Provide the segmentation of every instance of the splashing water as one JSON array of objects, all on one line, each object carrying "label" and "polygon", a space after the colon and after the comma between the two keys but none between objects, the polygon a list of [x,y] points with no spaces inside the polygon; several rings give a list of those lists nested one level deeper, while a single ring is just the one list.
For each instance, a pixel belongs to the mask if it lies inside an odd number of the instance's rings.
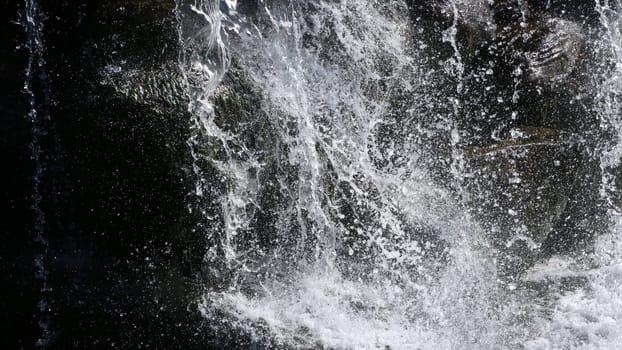
[{"label": "splashing water", "polygon": [[563,292],[552,308],[552,314],[545,319],[540,319],[541,337],[529,342],[527,348],[532,349],[617,349],[622,343],[622,245],[622,219],[619,200],[619,185],[615,182],[619,175],[622,156],[621,142],[622,128],[620,96],[622,89],[620,84],[622,57],[620,49],[622,47],[621,24],[622,15],[619,2],[597,1],[597,9],[601,16],[601,22],[605,30],[600,46],[604,49],[604,56],[609,57],[614,62],[612,71],[604,72],[600,85],[599,101],[597,105],[601,121],[601,127],[613,136],[611,141],[602,147],[601,164],[603,177],[601,187],[601,196],[607,202],[609,210],[610,226],[607,232],[596,239],[594,252],[591,257],[593,266],[587,269],[567,269],[573,263],[567,260],[562,264],[563,268],[550,264],[548,273],[553,274],[562,272],[568,276],[583,276],[587,281],[585,287],[569,292]]},{"label": "splashing water", "polygon": [[[568,274],[588,278],[584,287],[537,299],[531,293],[500,289],[492,251],[482,229],[457,198],[456,185],[439,184],[432,172],[438,158],[451,158],[453,178],[461,178],[455,126],[451,121],[461,101],[453,101],[450,110],[438,95],[440,80],[419,61],[422,53],[412,47],[412,30],[406,5],[399,1],[317,1],[259,1],[253,12],[234,1],[209,1],[179,2],[180,36],[185,50],[180,62],[191,97],[192,135],[188,143],[192,151],[197,201],[190,209],[201,212],[210,249],[204,260],[210,277],[199,308],[206,319],[227,323],[228,327],[270,343],[293,348],[325,347],[351,349],[505,349],[610,348],[621,341],[622,297],[620,247],[606,243],[618,241],[620,217],[612,210],[612,229],[597,240],[592,270],[570,268]],[[455,24],[443,36],[456,52],[447,70],[458,77],[456,91],[461,93],[460,78],[464,72],[455,39],[458,17],[473,17],[482,6],[456,1],[449,3]],[[617,78],[604,81],[601,120],[620,135]],[[611,170],[620,164],[620,138],[603,152],[603,196],[616,190]],[[618,63],[618,14],[601,5],[604,25],[607,30],[605,43]],[[530,276],[538,281],[573,265],[553,258],[548,265],[537,266]],[[443,154],[440,144],[446,141],[450,149]]]}]

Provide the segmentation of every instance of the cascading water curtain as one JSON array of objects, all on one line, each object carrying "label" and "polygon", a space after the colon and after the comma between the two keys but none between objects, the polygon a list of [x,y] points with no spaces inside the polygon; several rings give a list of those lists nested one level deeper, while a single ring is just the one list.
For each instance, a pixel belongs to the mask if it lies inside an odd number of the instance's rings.
[{"label": "cascading water curtain", "polygon": [[[208,196],[218,207],[201,208],[212,224],[203,226],[211,246],[205,266],[212,276],[200,309],[206,318],[229,324],[233,328],[284,346],[307,347],[317,341],[330,347],[371,348],[378,346],[436,348],[486,348],[497,341],[497,320],[488,317],[495,300],[495,272],[486,257],[480,229],[445,189],[432,181],[422,147],[428,138],[453,132],[446,124],[452,115],[429,116],[434,109],[444,110],[445,100],[436,100],[429,93],[436,84],[417,62],[417,52],[411,45],[408,11],[404,2],[354,1],[262,1],[252,14],[234,2],[223,2],[219,8],[202,3],[180,4],[181,17],[194,24],[181,28],[187,58],[182,61],[192,93],[193,137],[189,143],[193,152],[198,195]],[[270,331],[267,336],[259,330],[265,321]]]},{"label": "cascading water curtain", "polygon": [[[219,1],[179,2],[177,8],[183,52],[180,62],[190,97],[192,170],[197,184],[189,201],[208,246],[204,269],[207,273],[200,311],[209,322],[264,343],[286,348],[310,348],[319,345],[331,348],[358,349],[385,347],[396,349],[576,349],[607,348],[620,341],[618,327],[622,287],[616,281],[620,267],[619,221],[618,175],[621,132],[619,93],[620,55],[619,13],[608,2],[597,5],[604,29],[601,47],[615,63],[612,76],[604,72],[592,82],[602,90],[596,102],[604,133],[616,140],[594,153],[602,151],[603,199],[608,200],[612,224],[608,233],[597,239],[595,253],[586,258],[598,267],[556,256],[535,266],[520,284],[503,282],[497,273],[496,248],[472,216],[464,183],[473,175],[465,171],[464,134],[456,118],[495,109],[475,106],[477,89],[507,88],[476,84],[457,34],[467,20],[488,31],[494,22],[487,1],[448,1],[444,12],[452,21],[440,40],[453,50],[453,55],[433,69],[424,63],[429,59],[418,21],[408,16],[409,8],[401,1],[307,1],[263,0],[255,2]],[[524,89],[528,62],[510,72],[508,103],[516,105]],[[588,280],[585,285],[553,291],[550,277],[562,273],[570,281]],[[549,36],[546,40],[578,40],[577,27],[558,20],[558,26],[569,25],[567,36]],[[522,29],[527,27],[529,3],[519,0]],[[559,56],[543,58],[533,54],[534,62],[544,66]],[[494,82],[492,67],[481,70],[486,82]],[[491,138],[502,140],[497,129]]]}]

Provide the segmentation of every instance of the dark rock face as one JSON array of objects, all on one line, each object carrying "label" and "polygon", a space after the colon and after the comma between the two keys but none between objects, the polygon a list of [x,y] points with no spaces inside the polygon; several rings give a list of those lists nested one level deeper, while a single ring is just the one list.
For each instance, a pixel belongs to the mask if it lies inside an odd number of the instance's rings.
[{"label": "dark rock face", "polygon": [[[32,277],[34,273],[34,259],[30,253],[34,245],[31,239],[33,229],[24,224],[35,221],[30,209],[32,184],[31,179],[33,174],[28,146],[30,138],[30,126],[26,117],[28,109],[28,101],[22,93],[25,64],[27,57],[26,52],[14,49],[25,42],[25,34],[15,23],[20,5],[12,1],[1,1],[0,6],[0,25],[5,38],[0,46],[0,73],[2,98],[0,104],[0,158],[4,162],[0,185],[0,209],[2,216],[0,223],[0,282],[3,286],[0,304],[0,322],[7,326],[0,336],[0,344],[5,348],[31,348],[39,335],[36,322],[32,317],[38,298],[37,291],[32,284]],[[22,336],[15,337],[16,333]]]},{"label": "dark rock face", "polygon": [[465,181],[471,195],[469,201],[477,216],[489,232],[490,238],[500,252],[497,258],[499,271],[506,279],[513,278],[518,279],[525,268],[531,266],[540,253],[547,238],[567,208],[571,192],[586,174],[585,164],[581,160],[587,156],[582,154],[583,146],[575,136],[561,134],[553,129],[524,128],[512,130],[513,138],[502,141],[492,146],[471,148],[466,150],[468,174]]},{"label": "dark rock face", "polygon": [[[589,91],[580,91],[576,88],[586,81],[582,64],[590,61],[589,50],[586,46],[591,32],[595,30],[596,24],[579,16],[590,12],[581,10],[583,5],[570,11],[569,4],[553,6],[544,8],[517,1],[496,1],[487,12],[481,11],[478,18],[459,12],[454,14],[449,2],[438,1],[418,2],[410,2],[416,42],[430,52],[430,66],[440,68],[459,64],[461,72],[453,75],[453,84],[448,85],[446,92],[461,101],[460,110],[456,115],[463,145],[479,145],[494,142],[494,138],[517,125],[551,128],[575,132],[596,129],[597,121],[589,106],[592,97]],[[453,40],[450,34],[454,24],[456,33]],[[556,16],[561,10],[566,16]]]},{"label": "dark rock face", "polygon": [[[2,190],[2,212],[9,219],[1,223],[3,296],[1,306],[3,324],[7,325],[1,343],[7,349],[32,348],[46,327],[51,335],[41,343],[52,349],[91,348],[131,348],[152,347],[192,349],[201,341],[194,336],[200,326],[199,316],[191,312],[195,279],[203,253],[202,238],[184,224],[189,218],[184,206],[189,184],[183,169],[188,157],[186,144],[188,116],[178,86],[165,85],[172,82],[161,66],[174,66],[178,51],[174,6],[172,1],[41,2],[41,13],[35,20],[43,22],[43,62],[31,81],[37,101],[35,108],[50,119],[41,123],[41,207],[46,219],[42,232],[48,242],[44,247],[34,241],[35,233],[32,204],[34,164],[29,147],[33,132],[27,120],[27,96],[21,93],[28,51],[14,48],[25,42],[27,34],[19,23],[25,5],[2,1],[3,30],[12,40],[3,44],[0,67],[3,83],[0,123],[0,151],[9,171],[3,173]],[[121,75],[136,72],[135,79],[153,81],[154,89],[140,94],[130,78],[114,86],[107,79],[112,68]],[[42,280],[35,278],[35,254],[42,254],[49,290],[42,290]],[[44,311],[36,310],[41,299],[49,304]],[[39,325],[43,313],[49,325]]]},{"label": "dark rock face", "polygon": [[249,16],[256,14],[259,8],[259,4],[258,0],[241,0],[243,1],[239,1],[237,8],[238,12],[244,15]]},{"label": "dark rock face", "polygon": [[[466,184],[471,193],[470,205],[480,209],[474,213],[488,228],[493,242],[507,259],[522,256],[530,257],[513,263],[507,262],[506,274],[516,274],[533,263],[533,259],[544,252],[566,252],[589,249],[589,241],[595,234],[595,227],[602,227],[603,210],[598,199],[599,167],[593,153],[602,138],[598,118],[591,105],[595,97],[583,72],[589,71],[586,62],[594,62],[588,40],[600,26],[593,2],[529,1],[499,0],[491,3],[488,12],[481,11],[475,20],[466,13],[454,12],[450,2],[439,1],[409,2],[417,42],[429,51],[430,65],[436,69],[445,66],[452,72],[440,85],[459,102],[452,113],[456,121],[456,141],[465,158],[467,175]],[[511,232],[517,232],[521,227],[536,248],[513,253],[506,246]],[[552,135],[573,134],[574,141],[561,141]],[[525,136],[522,140],[516,139],[517,132]],[[524,182],[511,183],[514,177]],[[520,218],[511,213],[520,213]]]}]

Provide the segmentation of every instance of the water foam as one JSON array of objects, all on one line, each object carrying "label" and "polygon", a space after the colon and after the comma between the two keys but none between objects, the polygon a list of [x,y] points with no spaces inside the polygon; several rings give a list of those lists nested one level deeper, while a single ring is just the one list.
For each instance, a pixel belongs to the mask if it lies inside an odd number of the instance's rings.
[{"label": "water foam", "polygon": [[[226,161],[209,159],[233,184],[219,195],[224,223],[222,231],[214,230],[227,266],[251,275],[252,289],[245,283],[233,283],[223,290],[206,290],[199,307],[208,320],[226,315],[233,320],[231,328],[260,337],[256,329],[268,329],[273,342],[291,347],[307,348],[319,345],[332,348],[367,349],[387,347],[397,349],[550,349],[563,348],[608,349],[619,341],[619,260],[599,261],[598,267],[570,269],[568,264],[553,259],[530,274],[536,284],[554,277],[589,278],[586,286],[538,297],[528,291],[499,290],[494,261],[481,230],[447,189],[431,180],[419,139],[452,139],[451,114],[435,116],[435,122],[424,124],[418,122],[443,109],[437,106],[445,103],[428,94],[435,85],[434,77],[417,63],[417,52],[410,47],[407,8],[401,1],[344,1],[276,2],[261,1],[256,19],[245,18],[233,10],[237,3],[228,1],[228,15],[213,7],[206,12],[196,7],[190,8],[212,25],[217,15],[222,26],[210,28],[210,36],[228,39],[228,45],[213,38],[206,42],[217,42],[222,57],[236,57],[244,73],[264,95],[260,107],[278,136],[278,150],[286,153],[286,165],[295,175],[295,180],[277,171],[276,179],[291,200],[280,212],[276,242],[296,241],[296,248],[277,247],[256,262],[239,238],[252,229],[253,211],[248,209],[257,199],[263,189],[257,174],[268,171],[268,164],[259,160],[260,151],[241,146],[246,157],[239,157],[227,144],[244,144],[234,132],[214,123],[210,99],[218,92],[211,79],[199,92],[200,100],[191,110],[203,116],[193,143],[195,148],[201,135],[220,140],[225,149]],[[367,222],[346,223],[340,210],[344,203],[326,190],[328,180],[348,186],[351,201],[368,212]],[[350,262],[355,274],[339,264],[339,246],[354,235],[374,254],[373,259]],[[422,223],[433,230],[444,244],[442,260],[430,258],[436,241],[411,241],[411,227]],[[604,243],[617,237],[616,228],[598,240],[595,261],[622,250]],[[293,269],[283,269],[290,261],[288,253],[305,260]],[[459,18],[462,2],[452,2],[454,17]],[[382,130],[394,130],[398,137],[382,138]],[[210,187],[198,170],[200,188]],[[222,77],[227,67],[221,65],[213,76]],[[454,56],[454,67],[461,72],[460,56]],[[195,56],[194,65],[203,65],[207,59]],[[450,30],[445,37],[451,43],[455,36]],[[308,251],[315,259],[308,260],[301,250]],[[350,247],[348,254],[355,257],[359,253]],[[464,16],[473,16],[471,6]]]}]

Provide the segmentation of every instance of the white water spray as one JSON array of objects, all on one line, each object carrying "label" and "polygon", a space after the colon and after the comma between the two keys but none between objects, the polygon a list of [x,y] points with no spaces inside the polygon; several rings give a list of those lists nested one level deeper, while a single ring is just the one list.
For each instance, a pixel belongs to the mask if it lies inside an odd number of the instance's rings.
[{"label": "white water spray", "polygon": [[[207,28],[203,42],[216,51],[217,62],[196,53],[206,48],[189,43],[185,49],[196,58],[184,61],[186,72],[214,61],[204,85],[197,86],[191,107],[196,132],[191,140],[198,193],[211,190],[220,202],[223,227],[206,232],[217,237],[218,249],[211,249],[209,262],[220,257],[236,278],[225,290],[206,290],[200,310],[208,320],[226,314],[231,328],[261,338],[257,328],[268,328],[273,343],[295,348],[320,346],[348,349],[514,349],[521,347],[540,349],[608,349],[619,340],[617,333],[619,285],[610,282],[617,272],[619,248],[604,248],[606,240],[617,240],[618,225],[598,240],[595,258],[600,268],[586,272],[555,259],[538,267],[531,276],[537,283],[561,266],[574,276],[588,276],[589,285],[560,294],[536,297],[529,291],[500,290],[490,248],[480,227],[444,186],[433,183],[418,138],[443,133],[453,143],[453,176],[461,176],[456,127],[418,124],[441,103],[426,93],[435,82],[418,62],[418,51],[408,45],[410,32],[406,5],[399,1],[344,1],[276,2],[262,1],[254,18],[243,17],[236,10],[237,2],[227,2],[227,14],[218,8],[193,5],[187,10],[204,17]],[[229,90],[221,84],[231,66],[229,57],[236,59],[236,71],[262,94],[254,117],[262,119],[274,139],[250,146],[242,138],[246,135],[215,121],[214,101]],[[286,202],[277,207],[272,250],[249,246],[245,236],[254,229],[262,195],[267,191],[266,173]],[[456,42],[457,20],[472,13],[474,7],[461,8],[462,2],[454,1],[452,5],[454,24],[444,35],[457,53],[449,64],[458,78],[455,91],[460,92],[464,69]],[[212,188],[199,159],[210,162],[226,184],[221,192]],[[618,122],[610,101],[603,104],[603,121],[619,130]],[[199,152],[202,140],[224,152],[219,156]],[[604,164],[620,155],[615,146],[605,152]],[[435,233],[419,241],[417,234],[422,227]],[[618,40],[609,32],[609,44],[615,50]],[[615,90],[608,81],[602,88],[608,93]],[[280,154],[277,158],[265,158],[267,151]],[[461,101],[451,101],[455,114]],[[452,120],[452,115],[441,115],[437,120]],[[597,299],[611,297],[611,304]]]}]

